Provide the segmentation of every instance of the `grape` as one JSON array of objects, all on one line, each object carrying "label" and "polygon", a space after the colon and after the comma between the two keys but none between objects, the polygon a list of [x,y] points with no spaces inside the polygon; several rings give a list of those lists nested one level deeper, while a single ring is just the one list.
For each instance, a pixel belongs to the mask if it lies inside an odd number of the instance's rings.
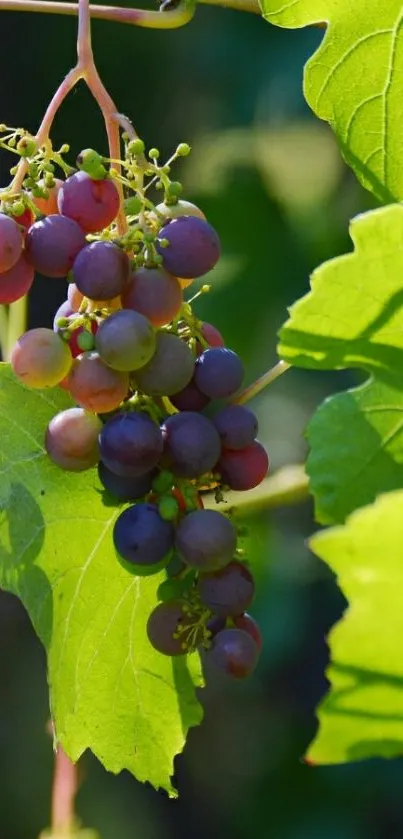
[{"label": "grape", "polygon": [[122,412],[108,420],[103,427],[100,437],[100,445],[101,457],[106,466],[116,474],[131,477],[137,477],[149,472],[157,465],[163,450],[163,437],[160,429],[145,413]]},{"label": "grape", "polygon": [[119,194],[115,184],[111,179],[93,180],[83,171],[79,171],[67,178],[58,195],[58,211],[75,220],[86,233],[95,233],[109,226],[116,217],[119,210]]},{"label": "grape", "polygon": [[136,373],[136,381],[139,389],[148,395],[157,396],[169,396],[184,388],[191,380],[194,370],[194,357],[188,345],[178,337],[172,334],[161,332],[156,336],[156,352],[149,363]]},{"label": "grape", "polygon": [[176,414],[167,418],[162,428],[164,440],[164,459],[172,470],[177,476],[194,479],[213,469],[220,455],[221,447],[219,436],[211,421],[203,415],[190,411]]},{"label": "grape", "polygon": [[115,370],[132,371],[141,368],[151,359],[154,354],[156,346],[156,336],[153,328],[148,320],[140,313],[127,309],[123,309],[111,315],[102,322],[98,330],[95,341],[96,348],[103,361]]},{"label": "grape", "polygon": [[234,678],[245,678],[251,675],[257,664],[259,656],[259,651],[255,642],[249,634],[242,630],[237,628],[225,628],[216,634],[213,640],[211,649],[206,652],[206,659],[212,661],[216,667]]},{"label": "grape", "polygon": [[0,212],[0,272],[2,273],[7,271],[13,267],[21,257],[23,244],[23,236],[20,228],[17,223],[13,218]]},{"label": "grape", "polygon": [[220,474],[224,483],[228,485],[231,489],[241,491],[247,491],[259,485],[265,477],[269,468],[269,458],[264,448],[258,441],[254,441],[252,444],[243,449],[236,451],[224,449],[218,462],[216,468]]},{"label": "grape", "polygon": [[71,471],[84,471],[96,465],[99,460],[99,451],[98,438],[102,425],[101,420],[93,414],[88,413],[81,408],[75,407],[61,412],[52,419],[47,427],[45,439],[45,447],[48,454],[54,463],[63,469]]},{"label": "grape", "polygon": [[132,477],[118,475],[110,470],[101,460],[98,466],[98,472],[100,480],[107,492],[119,502],[125,502],[134,501],[143,497],[149,493],[155,473],[154,471],[148,472],[140,476]]},{"label": "grape", "polygon": [[174,528],[171,522],[164,521],[159,515],[157,507],[149,503],[139,503],[128,508],[121,513],[115,524],[113,534],[114,545],[121,558],[137,566],[146,567],[159,566],[164,558],[168,562],[174,539]]},{"label": "grape", "polygon": [[23,253],[16,263],[9,269],[0,274],[0,304],[10,304],[14,302],[27,294],[31,287],[34,279],[34,271],[32,267],[27,261]]},{"label": "grape", "polygon": [[257,418],[251,410],[241,405],[229,405],[218,412],[213,418],[213,422],[220,436],[223,446],[228,449],[242,449],[251,444],[254,440],[258,431],[258,425]]},{"label": "grape", "polygon": [[29,387],[36,388],[54,387],[66,377],[72,365],[72,357],[67,344],[52,330],[44,328],[37,328],[27,331],[16,343],[11,354],[10,361],[14,374],[25,384]]},{"label": "grape", "polygon": [[[218,236],[213,227],[205,220],[192,216],[185,216],[174,219],[160,229],[157,240],[157,249],[162,257],[164,268],[174,276],[186,279],[192,279],[205,274],[214,267],[220,257],[220,244]],[[166,248],[160,244],[162,239],[168,241]]]},{"label": "grape", "polygon": [[136,310],[149,319],[153,326],[157,327],[167,324],[175,318],[179,312],[182,302],[182,291],[177,279],[160,268],[150,268],[142,267],[132,274],[128,285],[122,295],[122,304],[124,308]]},{"label": "grape", "polygon": [[79,309],[84,298],[84,296],[78,289],[75,283],[69,283],[67,297],[73,311],[78,312]]},{"label": "grape", "polygon": [[82,294],[92,300],[102,301],[111,299],[120,295],[123,291],[128,281],[130,272],[130,264],[127,254],[112,242],[104,241],[98,241],[85,246],[75,260],[73,267],[73,278],[77,287]]},{"label": "grape", "polygon": [[249,614],[245,613],[246,614],[235,616],[233,620],[235,627],[244,631],[252,637],[256,644],[260,653],[263,641],[261,633],[259,627],[257,623]]},{"label": "grape", "polygon": [[204,509],[192,512],[183,518],[177,530],[176,539],[176,548],[181,558],[189,565],[206,571],[224,567],[232,560],[237,544],[237,536],[235,528],[227,518],[217,511]]},{"label": "grape", "polygon": [[159,652],[168,656],[185,655],[189,648],[195,646],[203,640],[203,633],[202,628],[196,630],[194,626],[196,620],[186,611],[187,607],[185,601],[177,599],[159,603],[150,615],[147,624],[147,635],[152,646]]},{"label": "grape", "polygon": [[26,254],[29,261],[39,273],[52,278],[66,276],[80,251],[84,248],[86,242],[84,233],[76,222],[62,215],[50,215],[34,223],[28,232],[26,239]]},{"label": "grape", "polygon": [[232,561],[222,569],[211,573],[199,575],[198,592],[203,603],[214,613],[223,617],[240,615],[249,607],[253,599],[255,587],[252,575],[245,565],[237,561]]},{"label": "grape", "polygon": [[221,617],[217,615],[213,615],[207,620],[206,625],[206,629],[210,632],[212,637],[213,637],[220,631],[225,628],[226,622],[225,617]]},{"label": "grape", "polygon": [[34,204],[41,213],[45,216],[59,214],[58,205],[58,194],[64,182],[61,179],[55,178],[55,184],[51,187],[47,187],[44,180],[42,179],[38,181],[38,186],[49,194],[47,198],[36,197],[31,193],[29,193],[31,199]]},{"label": "grape", "polygon": [[225,398],[235,393],[239,388],[242,383],[244,372],[242,363],[238,355],[231,350],[221,347],[206,349],[197,359],[195,371],[195,382],[198,388],[204,393],[211,398]]},{"label": "grape", "polygon": [[170,396],[171,403],[180,411],[202,411],[210,402],[209,398],[198,389],[193,377],[187,386],[180,391]]},{"label": "grape", "polygon": [[[203,322],[202,326],[200,331],[203,337],[210,347],[225,347],[225,342],[223,337],[217,328],[211,324],[207,322]],[[204,347],[198,342],[197,346],[198,354],[202,354]]]},{"label": "grape", "polygon": [[161,214],[170,219],[177,218],[184,216],[194,216],[204,220],[206,219],[205,215],[201,209],[191,202],[184,200],[179,200],[174,204],[167,204],[163,202],[158,204],[155,209]]},{"label": "grape", "polygon": [[129,389],[129,374],[113,370],[106,365],[96,352],[86,352],[76,358],[68,378],[68,388],[73,398],[80,406],[96,413],[107,413],[117,408],[126,397]]}]

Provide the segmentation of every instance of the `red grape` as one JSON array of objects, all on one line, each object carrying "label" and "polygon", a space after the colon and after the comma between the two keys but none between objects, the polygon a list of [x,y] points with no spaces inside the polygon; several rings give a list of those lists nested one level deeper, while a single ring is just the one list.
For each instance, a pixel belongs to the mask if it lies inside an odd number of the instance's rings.
[{"label": "red grape", "polygon": [[62,215],[49,215],[32,225],[27,235],[26,242],[26,254],[29,261],[39,273],[51,278],[64,277],[70,271],[77,256],[86,244],[85,236],[82,230],[75,221]]},{"label": "red grape", "polygon": [[265,449],[259,441],[255,441],[244,449],[236,450],[223,449],[221,456],[216,467],[217,472],[219,472],[224,483],[228,485],[231,489],[241,491],[247,491],[259,485],[265,478],[269,468],[269,459]]},{"label": "red grape", "polygon": [[96,413],[107,413],[117,408],[127,395],[129,387],[129,378],[127,373],[116,371],[106,366],[97,353],[93,352],[86,352],[76,358],[68,378],[68,388],[75,401],[81,406]]},{"label": "red grape", "polygon": [[34,279],[34,269],[27,261],[23,253],[17,262],[9,269],[0,274],[0,304],[10,304],[14,302],[27,294],[31,287]]},{"label": "red grape", "polygon": [[23,237],[22,232],[16,221],[11,217],[0,212],[0,272],[3,273],[13,267],[21,257],[23,245]]},{"label": "red grape", "polygon": [[182,302],[182,291],[177,279],[161,268],[150,268],[142,267],[132,274],[127,287],[122,294],[122,304],[124,308],[134,310],[144,315],[156,328],[168,323],[176,317],[179,312]]},{"label": "red grape", "polygon": [[45,447],[50,457],[54,463],[63,469],[71,471],[84,471],[96,465],[99,460],[99,450],[98,439],[99,433],[102,428],[102,422],[98,417],[85,411],[81,408],[75,407],[63,411],[55,416],[48,425],[45,438]]},{"label": "red grape", "polygon": [[75,220],[86,233],[95,233],[109,226],[118,214],[120,201],[118,191],[114,182],[109,179],[93,180],[83,171],[79,171],[68,177],[58,195],[58,204],[59,212]]}]

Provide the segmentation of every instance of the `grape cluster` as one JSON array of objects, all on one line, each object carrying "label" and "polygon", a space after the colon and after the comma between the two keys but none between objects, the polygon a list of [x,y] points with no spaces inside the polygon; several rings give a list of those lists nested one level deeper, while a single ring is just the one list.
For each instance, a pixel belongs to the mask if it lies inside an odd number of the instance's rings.
[{"label": "grape cluster", "polygon": [[258,626],[247,612],[254,597],[254,580],[239,545],[237,528],[230,516],[203,506],[204,493],[214,491],[217,500],[223,500],[227,489],[246,491],[260,484],[268,470],[268,454],[257,439],[258,421],[250,409],[230,402],[243,383],[244,369],[238,354],[227,347],[217,328],[198,319],[182,295],[185,287],[214,268],[220,256],[219,236],[198,207],[179,199],[180,185],[168,179],[169,166],[159,167],[157,150],[151,150],[149,174],[165,189],[165,200],[155,207],[136,178],[144,148],[139,140],[126,143],[126,175],[120,179],[125,195],[130,186],[133,194],[125,197],[126,234],[115,223],[120,210],[119,179],[96,152],[87,149],[78,156],[78,168],[63,180],[29,177],[16,206],[0,214],[0,301],[10,303],[27,293],[36,271],[50,278],[68,278],[67,298],[56,313],[53,328],[31,329],[17,341],[10,358],[15,376],[32,388],[61,387],[70,394],[75,406],[55,415],[45,431],[45,448],[51,460],[62,469],[78,472],[96,467],[108,503],[125,506],[116,519],[112,538],[120,562],[129,572],[144,576],[166,569],[166,579],[158,588],[159,601],[148,619],[147,635],[154,648],[167,656],[183,655],[200,648],[216,666],[236,678],[246,677],[255,669],[262,643]]}]

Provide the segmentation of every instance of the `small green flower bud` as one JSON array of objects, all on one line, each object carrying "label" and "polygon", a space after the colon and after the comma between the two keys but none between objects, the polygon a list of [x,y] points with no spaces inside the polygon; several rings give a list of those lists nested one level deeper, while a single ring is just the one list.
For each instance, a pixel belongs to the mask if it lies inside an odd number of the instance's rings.
[{"label": "small green flower bud", "polygon": [[84,329],[77,338],[77,343],[80,349],[84,351],[89,351],[93,349],[95,345],[94,337],[92,333]]},{"label": "small green flower bud", "polygon": [[88,174],[93,180],[98,180],[103,179],[108,172],[103,164],[103,159],[101,155],[93,149],[88,148],[81,151],[76,160],[77,167]]},{"label": "small green flower bud", "polygon": [[179,512],[179,507],[178,503],[174,497],[170,495],[167,495],[160,499],[158,506],[159,513],[162,519],[166,521],[173,521],[177,516]]},{"label": "small green flower bud", "polygon": [[159,474],[155,478],[153,481],[152,486],[153,491],[159,494],[163,494],[171,489],[174,483],[174,477],[171,471],[165,470],[161,470]]},{"label": "small green flower bud", "polygon": [[158,159],[160,155],[160,151],[156,148],[154,147],[150,149],[148,154],[150,159]]},{"label": "small green flower bud", "polygon": [[181,183],[177,181],[172,181],[168,186],[166,189],[166,194],[169,198],[178,196],[182,193],[183,189],[183,187]]},{"label": "small green flower bud", "polygon": [[179,156],[187,156],[189,155],[191,151],[191,147],[186,143],[180,143],[177,148],[176,153]]}]

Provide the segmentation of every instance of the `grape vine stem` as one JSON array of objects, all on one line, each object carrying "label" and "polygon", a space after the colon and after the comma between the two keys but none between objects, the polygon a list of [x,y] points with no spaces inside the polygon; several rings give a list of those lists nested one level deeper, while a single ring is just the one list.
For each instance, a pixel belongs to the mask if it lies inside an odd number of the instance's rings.
[{"label": "grape vine stem", "polygon": [[280,361],[250,385],[238,394],[231,400],[233,404],[244,404],[248,402],[292,367],[291,365],[283,360]]},{"label": "grape vine stem", "polygon": [[76,825],[75,806],[75,800],[79,785],[77,765],[73,764],[59,744],[55,752],[54,765],[54,772],[52,794],[51,817],[51,835],[55,837],[66,837],[66,839],[72,835]]}]

